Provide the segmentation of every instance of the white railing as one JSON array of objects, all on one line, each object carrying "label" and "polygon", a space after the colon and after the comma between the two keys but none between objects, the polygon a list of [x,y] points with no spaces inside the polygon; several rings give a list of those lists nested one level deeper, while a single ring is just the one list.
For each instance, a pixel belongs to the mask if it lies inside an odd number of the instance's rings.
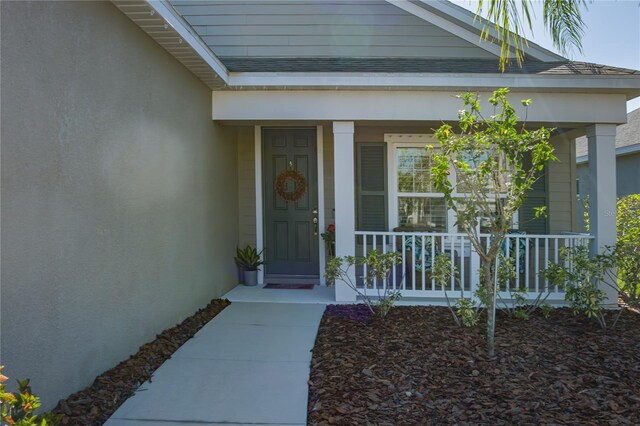
[{"label": "white railing", "polygon": [[[373,250],[377,250],[383,253],[392,252],[401,253],[402,261],[391,273],[389,277],[375,284],[378,290],[386,289],[399,290],[403,297],[444,298],[446,293],[449,298],[472,297],[479,284],[480,257],[473,248],[467,235],[461,233],[384,232],[355,231],[356,256],[365,256]],[[524,291],[526,299],[535,299],[540,295],[548,300],[564,300],[564,292],[547,281],[543,271],[552,263],[562,262],[560,252],[563,247],[573,247],[589,244],[591,236],[583,234],[543,235],[519,234],[508,234],[503,245],[503,254],[514,262],[516,274],[514,279],[501,288],[500,297],[511,298],[511,292],[520,289]],[[431,273],[435,257],[441,253],[450,257],[452,270],[455,266],[458,272],[457,279],[452,275],[450,283],[444,288],[436,283]],[[356,267],[357,286],[364,287],[363,277],[367,276],[366,266]],[[482,242],[488,246],[491,236],[482,234]]]}]

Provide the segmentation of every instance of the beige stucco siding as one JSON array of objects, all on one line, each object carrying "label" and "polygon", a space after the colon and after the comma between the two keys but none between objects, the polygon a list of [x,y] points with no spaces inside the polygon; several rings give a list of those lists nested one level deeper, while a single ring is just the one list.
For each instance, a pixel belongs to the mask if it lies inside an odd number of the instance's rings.
[{"label": "beige stucco siding", "polygon": [[223,295],[234,283],[235,270],[232,259],[238,236],[236,147],[234,131],[211,122],[211,91],[109,2],[1,2],[2,207],[1,211],[2,361],[10,378],[31,378],[34,391],[43,398],[44,408],[50,408],[61,398],[90,384],[97,375],[121,362],[159,332],[178,323],[214,298]]},{"label": "beige stucco siding", "polygon": [[575,210],[576,212],[576,189],[575,144],[571,140],[561,137],[554,137],[551,142],[555,149],[554,154],[560,161],[554,162],[550,162],[547,169],[548,213],[549,233],[572,232],[576,231]]}]

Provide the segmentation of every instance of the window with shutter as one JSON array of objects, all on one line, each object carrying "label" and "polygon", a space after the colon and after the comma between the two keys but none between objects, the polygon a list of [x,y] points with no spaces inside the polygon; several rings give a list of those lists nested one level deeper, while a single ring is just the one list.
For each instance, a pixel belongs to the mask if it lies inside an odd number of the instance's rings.
[{"label": "window with shutter", "polygon": [[357,225],[357,229],[363,231],[387,231],[387,185],[386,162],[386,143],[358,143],[356,155],[357,169]]}]

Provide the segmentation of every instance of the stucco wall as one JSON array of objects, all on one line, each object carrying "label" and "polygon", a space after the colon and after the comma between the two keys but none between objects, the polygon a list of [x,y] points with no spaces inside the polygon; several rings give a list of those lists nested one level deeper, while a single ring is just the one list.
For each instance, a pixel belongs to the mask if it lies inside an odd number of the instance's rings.
[{"label": "stucco wall", "polygon": [[235,271],[232,259],[238,236],[235,131],[220,127],[211,121],[211,91],[108,2],[1,2],[2,175],[1,242],[2,325],[1,360],[11,378],[31,377],[34,391],[43,397],[44,407],[51,408],[59,399],[91,383],[94,377],[124,359],[160,331],[176,324],[215,297],[221,296],[234,282]]}]

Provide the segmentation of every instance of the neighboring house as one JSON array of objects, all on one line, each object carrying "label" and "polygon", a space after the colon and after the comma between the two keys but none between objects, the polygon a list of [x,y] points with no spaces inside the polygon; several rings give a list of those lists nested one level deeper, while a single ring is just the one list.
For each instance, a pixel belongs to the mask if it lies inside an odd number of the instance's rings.
[{"label": "neighboring house", "polygon": [[[556,127],[552,141],[560,161],[551,163],[513,225],[522,232],[504,250],[517,253],[518,282],[533,292],[546,288],[538,270],[556,256],[561,245],[586,243],[588,237],[569,234],[577,230],[574,139],[586,134],[590,142],[590,168],[596,178],[592,207],[592,243],[595,248],[615,241],[615,217],[597,212],[615,210],[615,131],[626,119],[626,101],[640,95],[640,71],[570,61],[529,42],[524,67],[498,72],[499,44],[480,40],[481,21],[465,10],[445,2],[399,1],[171,1],[59,2],[1,2],[2,150],[2,360],[10,377],[30,376],[46,407],[79,388],[214,297],[220,297],[237,283],[233,255],[237,245],[252,244],[265,251],[268,262],[262,282],[304,281],[321,284],[326,252],[319,233],[335,222],[337,255],[361,254],[374,248],[403,251],[404,264],[391,279],[405,297],[442,301],[443,291],[432,286],[429,259],[437,252],[449,253],[460,267],[466,293],[477,284],[478,259],[429,181],[430,156],[423,148],[441,122],[455,122],[461,105],[454,95],[472,88],[486,96],[495,88],[510,86],[513,101],[532,97],[528,125]],[[355,300],[355,294],[338,282],[335,292],[337,300]],[[533,206],[548,204],[548,220],[533,220]],[[298,195],[287,176],[306,187]]]},{"label": "neighboring house", "polygon": [[[617,198],[632,194],[640,194],[640,109],[636,109],[627,115],[627,123],[619,126],[616,131],[615,151],[616,159],[616,188]],[[586,200],[590,192],[588,144],[585,137],[576,139],[577,185],[577,194],[578,198],[577,215],[578,229],[582,232],[586,231],[584,216]]]}]

